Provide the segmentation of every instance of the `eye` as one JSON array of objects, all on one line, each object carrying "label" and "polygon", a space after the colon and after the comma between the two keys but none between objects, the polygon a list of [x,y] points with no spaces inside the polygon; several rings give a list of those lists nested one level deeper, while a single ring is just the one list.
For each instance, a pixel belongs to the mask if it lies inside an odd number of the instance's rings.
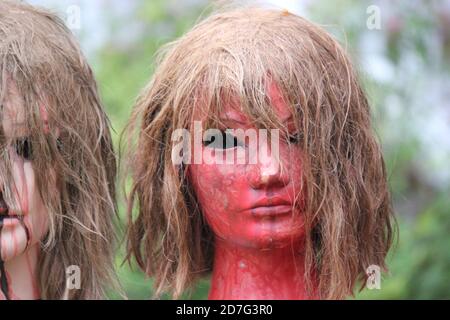
[{"label": "eye", "polygon": [[16,139],[13,145],[15,150],[16,154],[23,158],[25,160],[32,160],[33,156],[32,144],[29,138],[26,137],[22,138]]},{"label": "eye", "polygon": [[289,133],[288,139],[289,143],[296,144],[298,144],[300,141],[301,137],[300,133],[296,132],[298,133],[290,134]]},{"label": "eye", "polygon": [[59,138],[57,138],[56,141],[57,148],[59,152],[62,152],[63,150],[63,144],[61,139]]},{"label": "eye", "polygon": [[217,131],[212,134],[208,135],[204,142],[204,145],[210,148],[217,149],[225,149],[234,148],[242,145],[237,138],[237,137],[228,132],[222,131]]}]

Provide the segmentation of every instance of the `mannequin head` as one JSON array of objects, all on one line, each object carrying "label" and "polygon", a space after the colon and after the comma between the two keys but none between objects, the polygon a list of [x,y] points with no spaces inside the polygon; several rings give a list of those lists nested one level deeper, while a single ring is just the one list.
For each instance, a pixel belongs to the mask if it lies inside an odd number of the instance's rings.
[{"label": "mannequin head", "polygon": [[[368,103],[346,54],[337,42],[321,28],[289,12],[258,8],[240,8],[214,14],[196,26],[183,37],[167,46],[151,81],[138,100],[130,126],[130,135],[137,131],[137,145],[130,151],[133,180],[129,204],[129,251],[148,274],[156,277],[157,293],[169,289],[176,297],[202,272],[210,270],[215,241],[230,241],[243,248],[276,249],[301,242],[294,250],[301,250],[305,257],[305,270],[317,278],[318,293],[321,298],[342,298],[352,293],[357,279],[365,280],[365,269],[373,263],[384,267],[384,258],[391,244],[392,230],[392,212],[382,154],[371,127]],[[172,151],[176,143],[171,139],[175,130],[183,128],[195,137],[195,121],[201,121],[203,129],[216,128],[220,130],[241,128],[279,130],[279,153],[275,157],[269,144],[262,144],[268,151],[268,156],[253,163],[236,164],[173,163]],[[211,158],[227,153],[236,158],[239,149],[248,150],[246,141],[231,136],[232,148],[214,147],[207,138],[200,151]],[[133,215],[132,208],[137,203],[137,216]],[[251,211],[254,206],[270,207]]]},{"label": "mannequin head", "polygon": [[[212,163],[205,162],[186,164],[187,183],[191,186],[207,224],[212,230],[216,238],[239,246],[262,249],[283,247],[302,240],[304,236],[304,229],[302,217],[303,202],[302,181],[302,162],[301,149],[298,145],[298,132],[294,124],[292,114],[275,83],[268,81],[268,102],[267,107],[272,114],[266,115],[273,118],[273,123],[280,122],[282,133],[266,139],[262,128],[257,128],[255,119],[241,110],[238,102],[227,102],[218,114],[219,122],[217,126],[223,137],[223,143],[218,143],[219,137],[213,135],[214,141],[210,143],[211,137],[206,136],[209,140],[203,142],[201,151],[205,159],[208,157],[214,160],[218,157],[228,158],[235,161],[224,162],[216,161]],[[249,136],[237,136],[223,131],[229,129],[254,132],[258,143],[256,149],[251,151]],[[194,121],[201,121],[204,125],[209,123],[209,115],[201,110],[201,105],[194,109],[193,116]],[[242,161],[238,162],[239,150],[244,152]],[[271,141],[277,144],[277,148],[271,149]],[[229,146],[226,140],[230,140]]]},{"label": "mannequin head", "polygon": [[[36,274],[40,295],[42,299],[77,298],[97,298],[103,296],[103,287],[110,281],[113,257],[111,244],[113,231],[112,222],[115,210],[114,178],[116,169],[108,121],[100,102],[92,72],[72,35],[61,20],[49,12],[19,2],[0,1],[0,127],[1,247],[2,262],[8,263],[36,245],[41,248]],[[79,290],[66,290],[66,269],[73,265],[80,267],[81,283]]]}]

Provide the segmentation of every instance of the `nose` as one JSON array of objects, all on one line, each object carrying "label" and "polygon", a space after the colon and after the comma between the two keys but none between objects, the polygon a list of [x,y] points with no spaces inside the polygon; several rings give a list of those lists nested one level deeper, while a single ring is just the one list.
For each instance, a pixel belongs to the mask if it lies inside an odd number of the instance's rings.
[{"label": "nose", "polygon": [[261,149],[259,155],[257,164],[251,165],[249,176],[249,180],[250,184],[253,189],[266,189],[280,187],[285,187],[289,183],[289,179],[288,168],[281,160],[279,152],[273,152],[268,147],[266,151]]}]

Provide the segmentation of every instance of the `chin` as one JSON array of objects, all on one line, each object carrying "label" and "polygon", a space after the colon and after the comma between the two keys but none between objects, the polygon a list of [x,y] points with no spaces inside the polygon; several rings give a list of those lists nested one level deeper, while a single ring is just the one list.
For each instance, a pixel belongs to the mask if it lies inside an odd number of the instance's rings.
[{"label": "chin", "polygon": [[305,236],[304,230],[294,230],[290,229],[273,231],[275,230],[261,230],[257,232],[253,232],[244,236],[240,235],[236,235],[233,237],[229,237],[228,240],[235,243],[236,245],[248,248],[259,249],[263,250],[268,249],[283,248],[299,244],[304,240]]},{"label": "chin", "polygon": [[262,235],[254,244],[256,248],[263,249],[272,249],[289,247],[294,245],[300,242],[304,237],[304,235],[300,235],[294,234],[288,232],[281,234],[280,233],[266,234]]},{"label": "chin", "polygon": [[264,223],[254,224],[251,238],[254,239],[254,243],[260,248],[281,248],[293,245],[304,239],[305,233],[302,221],[297,221],[293,223],[292,219],[276,219],[278,220],[268,221]]},{"label": "chin", "polygon": [[0,238],[0,247],[1,257],[3,261],[8,261],[18,256],[24,252],[27,248],[28,244],[30,240],[30,233],[27,227],[26,216],[2,216],[0,220],[1,229]]},{"label": "chin", "polygon": [[[9,261],[22,254],[26,251],[27,247],[27,242],[26,237],[21,237],[23,236],[17,237],[12,236],[9,234],[3,234],[0,238],[1,244],[1,259],[5,262]],[[22,231],[17,231],[20,232]]]}]

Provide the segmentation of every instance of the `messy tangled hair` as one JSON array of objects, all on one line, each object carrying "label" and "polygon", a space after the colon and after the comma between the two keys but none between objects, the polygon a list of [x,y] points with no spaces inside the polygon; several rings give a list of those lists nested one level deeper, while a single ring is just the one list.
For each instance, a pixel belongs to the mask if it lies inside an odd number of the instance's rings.
[{"label": "messy tangled hair", "polygon": [[[230,96],[239,100],[241,110],[259,127],[272,127],[276,121],[268,104],[270,97],[267,83],[268,79],[276,83],[292,111],[297,128],[302,135],[300,145],[304,154],[304,181],[307,194],[304,215],[306,235],[305,243],[306,279],[312,279],[312,274],[316,274],[319,297],[326,299],[339,299],[352,294],[356,283],[366,278],[365,269],[371,265],[377,265],[385,269],[385,258],[392,241],[395,227],[382,152],[372,130],[368,101],[358,82],[357,77],[343,49],[326,31],[302,18],[285,11],[253,7],[246,7],[217,12],[198,24],[189,32],[166,47],[152,79],[138,99],[127,131],[131,141],[137,133],[137,145],[131,148],[129,166],[132,170],[132,184],[129,196],[128,252],[148,274],[155,277],[156,294],[169,290],[176,298],[204,271],[210,270],[213,253],[211,231],[205,222],[185,174],[185,168],[177,168],[171,163],[172,133],[176,128],[189,128],[195,105],[201,104],[211,117],[217,117]],[[307,287],[312,290],[311,280]]]},{"label": "messy tangled hair", "polygon": [[[1,0],[0,8],[0,104],[4,104],[8,98],[8,88],[15,86],[24,106],[25,124],[33,152],[33,165],[37,187],[49,212],[49,230],[43,243],[37,270],[39,288],[42,299],[92,299],[104,297],[105,286],[113,279],[113,220],[116,211],[115,198],[115,186],[116,162],[109,129],[109,122],[101,104],[93,74],[74,38],[61,19],[49,12],[23,3]],[[7,150],[8,140],[5,136],[4,128],[0,128],[1,156],[1,180],[5,182],[6,194],[12,194],[11,165]],[[77,290],[66,290],[66,268],[72,265],[79,265],[81,276],[81,288]],[[57,193],[49,186],[51,171],[56,173]],[[49,132],[45,132],[46,118],[43,114],[43,108],[48,116]]]}]

